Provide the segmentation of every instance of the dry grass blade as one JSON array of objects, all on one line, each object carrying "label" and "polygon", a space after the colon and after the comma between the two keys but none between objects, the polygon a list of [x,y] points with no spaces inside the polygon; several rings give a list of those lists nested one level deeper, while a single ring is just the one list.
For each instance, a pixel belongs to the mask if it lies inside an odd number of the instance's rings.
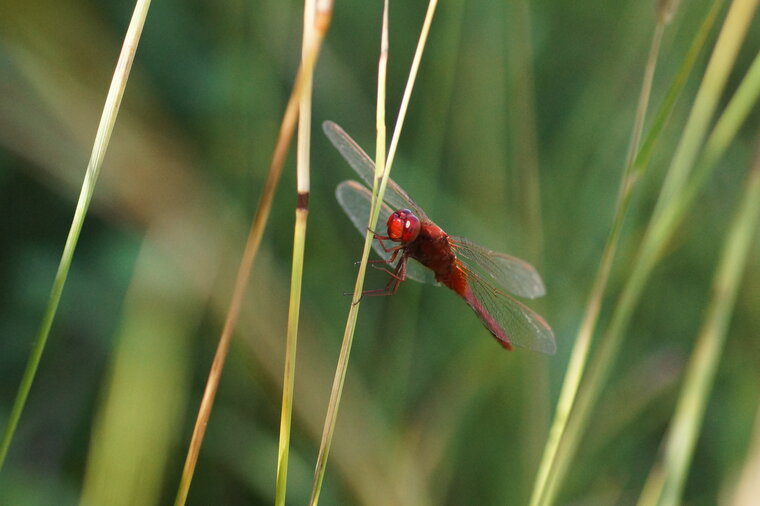
[{"label": "dry grass blade", "polygon": [[326,1],[318,4],[315,23],[316,35],[312,49],[302,61],[282,121],[271,163],[268,177],[248,237],[237,275],[229,310],[209,375],[191,440],[175,504],[180,505],[185,503],[200,449],[228,351],[233,331],[236,325],[253,264],[257,254],[268,218],[275,192],[297,120],[300,98],[313,72],[324,37],[330,24],[332,9],[332,2]]}]

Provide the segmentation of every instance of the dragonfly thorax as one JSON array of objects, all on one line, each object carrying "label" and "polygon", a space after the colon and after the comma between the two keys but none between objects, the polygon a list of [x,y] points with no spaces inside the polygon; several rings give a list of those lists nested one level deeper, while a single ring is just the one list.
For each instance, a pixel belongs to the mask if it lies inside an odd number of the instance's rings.
[{"label": "dragonfly thorax", "polygon": [[410,242],[417,238],[421,228],[420,221],[414,213],[408,209],[400,209],[390,215],[387,222],[387,227],[388,237],[393,241],[405,244]]}]

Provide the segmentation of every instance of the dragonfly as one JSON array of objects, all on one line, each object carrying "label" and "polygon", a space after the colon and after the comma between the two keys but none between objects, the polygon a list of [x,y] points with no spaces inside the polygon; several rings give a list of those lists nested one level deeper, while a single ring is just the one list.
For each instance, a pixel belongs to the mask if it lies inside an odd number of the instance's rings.
[{"label": "dragonfly", "polygon": [[[392,269],[384,269],[390,276],[386,289],[364,292],[373,295],[389,295],[395,293],[402,281],[409,279],[448,287],[465,301],[487,329],[503,347],[509,350],[515,345],[543,353],[554,354],[556,347],[553,330],[540,315],[510,295],[533,299],[545,295],[545,286],[540,275],[532,265],[520,259],[484,248],[464,238],[448,234],[435,224],[398,184],[389,178],[378,223],[386,222],[387,228],[386,235],[374,234],[373,248]],[[341,127],[330,121],[325,121],[323,128],[328,138],[363,181],[372,188],[375,173],[374,162]],[[372,193],[366,186],[355,181],[348,180],[339,184],[336,189],[337,200],[359,232],[364,235],[368,229]]]}]

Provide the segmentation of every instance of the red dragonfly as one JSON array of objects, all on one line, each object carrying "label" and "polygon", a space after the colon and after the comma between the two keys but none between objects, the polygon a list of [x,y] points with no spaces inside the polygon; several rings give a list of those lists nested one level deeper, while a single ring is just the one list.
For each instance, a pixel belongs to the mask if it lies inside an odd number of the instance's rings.
[{"label": "red dragonfly", "polygon": [[[398,184],[389,178],[379,219],[387,222],[387,236],[375,235],[374,249],[389,265],[398,259],[388,284],[381,294],[394,294],[400,283],[408,278],[423,282],[446,285],[464,299],[484,325],[504,348],[511,349],[513,344],[552,355],[556,348],[553,331],[542,317],[506,293],[529,298],[539,297],[545,295],[545,287],[539,274],[533,266],[517,258],[483,248],[463,238],[447,234],[431,220]],[[323,126],[326,135],[362,179],[371,187],[374,179],[374,162],[337,124],[327,121]],[[366,233],[370,214],[371,191],[355,181],[343,181],[336,189],[337,200],[361,234]],[[388,247],[384,241],[391,241],[398,245]]]}]

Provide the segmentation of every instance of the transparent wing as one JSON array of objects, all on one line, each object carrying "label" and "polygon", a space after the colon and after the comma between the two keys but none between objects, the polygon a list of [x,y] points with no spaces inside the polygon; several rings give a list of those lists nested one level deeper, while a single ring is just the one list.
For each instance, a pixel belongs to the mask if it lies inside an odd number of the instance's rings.
[{"label": "transparent wing", "polygon": [[[366,234],[369,218],[371,199],[371,191],[356,181],[345,181],[336,186],[336,197],[339,203],[362,236]],[[415,260],[410,258],[407,263],[407,277],[419,282],[437,284],[433,273]],[[393,211],[385,202],[380,211],[378,222],[379,226],[383,226],[387,222],[388,218]],[[388,260],[392,254],[383,250],[378,241],[373,241],[373,249],[384,259]],[[385,246],[390,246],[387,242]]]},{"label": "transparent wing", "polygon": [[485,279],[468,269],[468,281],[473,294],[483,307],[496,321],[505,332],[512,344],[546,354],[554,354],[556,350],[555,338],[552,330],[545,320],[535,312],[508,295],[500,291]]},{"label": "transparent wing", "polygon": [[521,297],[534,298],[545,295],[545,287],[540,275],[532,265],[520,259],[502,253],[489,250],[460,237],[450,235],[449,239],[457,256],[469,270],[492,281],[499,288]]},{"label": "transparent wing", "polygon": [[[329,139],[355,171],[369,187],[373,188],[374,180],[375,166],[373,161],[351,137],[338,125],[330,121],[324,121],[323,130]],[[394,211],[406,208],[411,210],[421,219],[428,219],[424,213],[401,187],[391,179],[388,179],[384,200]]]}]

